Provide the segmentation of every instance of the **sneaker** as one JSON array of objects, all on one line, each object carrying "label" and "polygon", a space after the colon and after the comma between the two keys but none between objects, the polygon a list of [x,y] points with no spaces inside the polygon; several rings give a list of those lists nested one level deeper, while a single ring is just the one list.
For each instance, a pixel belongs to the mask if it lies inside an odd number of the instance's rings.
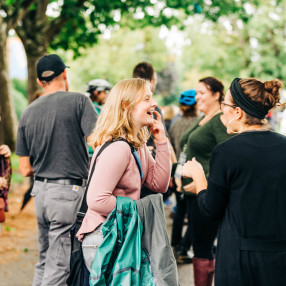
[{"label": "sneaker", "polygon": [[178,264],[188,264],[192,263],[192,259],[194,255],[193,254],[191,251],[184,250],[176,256],[176,260]]},{"label": "sneaker", "polygon": [[172,212],[175,213],[176,213],[177,209],[177,205],[176,205],[172,208]]},{"label": "sneaker", "polygon": [[168,197],[164,202],[165,205],[168,206],[172,205],[172,203]]},{"label": "sneaker", "polygon": [[175,247],[174,245],[173,252],[176,259],[182,252],[182,246],[180,245],[176,245]]}]

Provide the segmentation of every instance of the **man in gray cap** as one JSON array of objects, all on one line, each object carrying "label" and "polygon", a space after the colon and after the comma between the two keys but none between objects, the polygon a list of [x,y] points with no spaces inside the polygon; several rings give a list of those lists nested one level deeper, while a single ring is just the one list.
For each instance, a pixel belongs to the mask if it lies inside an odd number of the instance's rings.
[{"label": "man in gray cap", "polygon": [[81,203],[85,188],[89,164],[87,149],[87,141],[97,119],[97,115],[90,99],[82,94],[68,92],[69,87],[66,66],[60,57],[54,54],[42,57],[37,64],[38,83],[45,91],[44,95],[33,102],[23,111],[19,124],[16,150],[16,154],[20,156],[20,171],[25,176],[35,176],[34,186],[31,194],[34,198],[38,228],[39,261],[35,267],[33,286],[44,285],[64,285],[69,273],[70,251],[71,247],[70,243],[69,230],[75,221],[77,212]]},{"label": "man in gray cap", "polygon": [[[104,103],[108,94],[111,89],[111,84],[107,81],[103,79],[93,79],[87,83],[87,86],[86,90],[89,94],[89,96],[94,106],[97,113],[98,114],[100,114]],[[90,162],[94,152],[92,148],[89,146],[88,153],[90,160]]]},{"label": "man in gray cap", "polygon": [[98,114],[100,114],[101,109],[109,92],[111,88],[111,84],[105,80],[103,79],[94,79],[90,81],[89,81],[87,85],[87,91],[90,95],[90,97],[95,107]]}]

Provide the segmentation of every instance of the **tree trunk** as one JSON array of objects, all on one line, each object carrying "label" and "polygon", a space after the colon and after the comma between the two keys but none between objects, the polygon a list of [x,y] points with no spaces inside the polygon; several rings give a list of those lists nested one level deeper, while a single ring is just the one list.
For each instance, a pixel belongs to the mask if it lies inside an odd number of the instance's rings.
[{"label": "tree trunk", "polygon": [[1,124],[0,133],[1,131],[0,138],[0,144],[6,143],[13,151],[15,149],[16,135],[16,124],[17,120],[13,101],[11,93],[7,60],[7,44],[8,28],[6,23],[2,21],[2,19],[0,16],[0,84],[1,90],[0,94],[1,114]]},{"label": "tree trunk", "polygon": [[33,94],[34,94],[36,90],[40,89],[40,87],[38,85],[36,80],[37,78],[36,64],[40,56],[36,56],[27,54],[28,73],[28,77],[27,90],[28,99],[29,103],[32,102],[33,98]]},{"label": "tree trunk", "polygon": [[48,44],[46,39],[45,34],[42,30],[37,29],[38,25],[29,18],[25,18],[23,23],[25,24],[26,29],[34,27],[34,33],[27,36],[23,31],[23,27],[16,27],[16,31],[22,42],[23,43],[26,55],[28,68],[28,75],[27,94],[29,103],[33,102],[32,101],[34,92],[40,88],[37,83],[37,77],[36,64],[39,59],[46,54]]}]

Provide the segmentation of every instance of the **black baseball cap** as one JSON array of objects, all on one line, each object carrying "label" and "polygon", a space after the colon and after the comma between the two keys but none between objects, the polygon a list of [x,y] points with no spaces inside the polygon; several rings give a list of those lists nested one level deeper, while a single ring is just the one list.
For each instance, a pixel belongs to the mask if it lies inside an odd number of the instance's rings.
[{"label": "black baseball cap", "polygon": [[49,54],[51,55],[46,55],[44,56],[38,61],[37,66],[37,75],[40,81],[46,81],[48,82],[59,75],[64,71],[64,69],[68,67],[58,55],[54,54]]}]

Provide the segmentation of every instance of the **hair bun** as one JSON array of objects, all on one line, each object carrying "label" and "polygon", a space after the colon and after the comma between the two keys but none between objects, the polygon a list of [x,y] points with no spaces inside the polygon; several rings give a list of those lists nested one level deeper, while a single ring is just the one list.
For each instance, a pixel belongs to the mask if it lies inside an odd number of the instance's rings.
[{"label": "hair bun", "polygon": [[282,83],[278,80],[273,80],[269,81],[265,81],[264,83],[264,86],[265,90],[271,94],[275,97],[279,96],[279,91],[282,86]]},{"label": "hair bun", "polygon": [[[264,82],[254,78],[249,78],[245,79],[240,79],[239,83],[245,95],[248,97],[259,106],[268,111],[275,107],[280,101],[280,88],[282,87],[282,83],[280,81],[276,79]],[[254,121],[248,121],[253,123]]]}]

